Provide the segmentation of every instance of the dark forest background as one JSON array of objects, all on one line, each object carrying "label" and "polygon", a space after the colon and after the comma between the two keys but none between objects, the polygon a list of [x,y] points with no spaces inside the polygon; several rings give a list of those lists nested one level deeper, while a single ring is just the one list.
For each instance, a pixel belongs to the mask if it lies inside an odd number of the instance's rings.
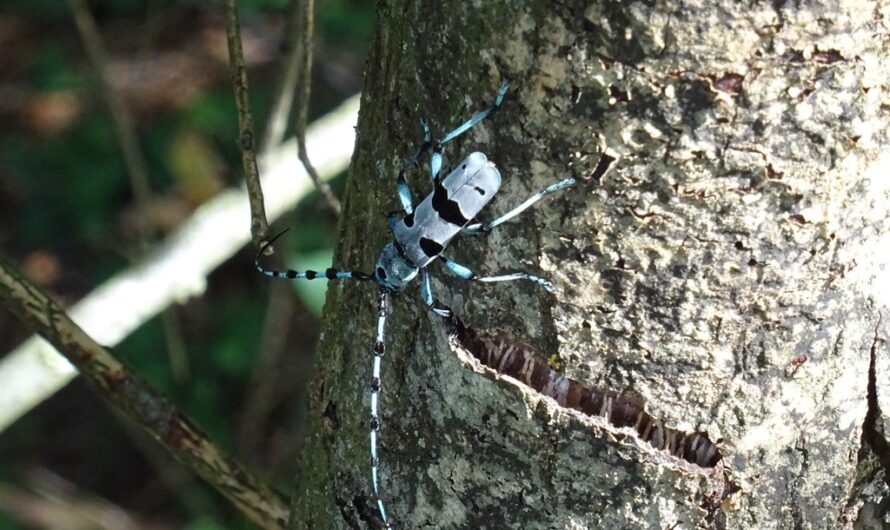
[{"label": "dark forest background", "polygon": [[[133,114],[140,147],[148,166],[152,200],[138,206],[96,70],[88,58],[67,3],[56,0],[6,0],[0,8],[0,246],[33,282],[65,305],[71,305],[116,273],[132,265],[141,251],[137,219],[148,219],[149,229],[160,241],[216,192],[242,183],[241,161],[236,147],[237,121],[229,75],[223,3],[153,0],[89,2],[108,53],[110,78]],[[207,431],[213,440],[286,492],[300,443],[304,380],[310,372],[325,284],[276,286],[287,294],[269,302],[270,282],[253,271],[253,248],[246,248],[209,277],[206,293],[149,322],[113,349],[117,355],[164,392]],[[253,527],[231,504],[176,462],[142,432],[116,415],[78,379],[0,434],[0,530],[43,528],[131,528],[209,530]],[[326,0],[317,7],[310,122],[361,90],[361,76],[372,25],[373,5],[369,0]],[[257,130],[263,131],[288,46],[288,0],[251,0],[238,2]],[[330,262],[336,221],[316,192],[278,225],[299,227],[284,242],[287,259],[317,270]],[[30,335],[10,313],[0,310],[0,358]],[[269,315],[288,328],[286,344],[276,359],[255,363],[260,346],[269,340]],[[332,182],[339,195],[344,175]]]}]

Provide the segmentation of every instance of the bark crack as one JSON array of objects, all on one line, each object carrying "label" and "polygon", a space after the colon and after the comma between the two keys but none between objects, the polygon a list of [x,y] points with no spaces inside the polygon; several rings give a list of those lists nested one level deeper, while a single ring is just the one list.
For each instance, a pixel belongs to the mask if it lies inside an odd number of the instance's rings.
[{"label": "bark crack", "polygon": [[881,315],[876,326],[870,350],[870,355],[867,386],[867,399],[868,407],[865,417],[862,430],[862,445],[872,451],[877,458],[884,473],[884,480],[890,487],[890,447],[882,423],[878,420],[884,415],[878,402],[876,376],[876,363],[878,344],[885,341],[879,335],[879,328],[883,319]]},{"label": "bark crack", "polygon": [[499,336],[490,336],[467,327],[452,310],[451,316],[445,319],[450,342],[455,346],[467,351],[486,366],[501,374],[509,376],[538,392],[555,400],[559,406],[576,410],[588,415],[602,417],[615,427],[632,427],[636,432],[637,436],[659,450],[703,468],[714,468],[723,457],[717,445],[703,432],[686,432],[666,426],[663,420],[654,417],[645,410],[645,401],[639,396],[619,393],[611,390],[587,387],[553,369],[546,358],[527,345]]}]

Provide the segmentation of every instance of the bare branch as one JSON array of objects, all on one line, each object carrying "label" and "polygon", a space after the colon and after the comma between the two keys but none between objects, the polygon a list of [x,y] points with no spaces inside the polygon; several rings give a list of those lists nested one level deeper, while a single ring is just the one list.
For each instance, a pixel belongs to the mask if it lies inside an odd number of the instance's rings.
[{"label": "bare branch", "polygon": [[239,123],[239,137],[238,142],[242,155],[242,160],[251,211],[251,233],[254,244],[259,248],[264,244],[268,236],[269,228],[266,216],[263,194],[259,176],[252,115],[250,110],[249,89],[240,33],[240,25],[235,0],[226,0],[227,39],[232,80]]},{"label": "bare branch", "polygon": [[296,110],[294,120],[298,156],[306,171],[332,211],[339,215],[341,211],[341,205],[328,184],[319,177],[309,158],[305,143],[305,134],[311,83],[314,25],[314,0],[294,0],[289,23],[288,47],[289,53],[285,61],[284,72],[269,119],[263,143],[263,152],[271,145],[276,145],[283,136],[294,99],[296,99]]},{"label": "bare branch", "polygon": [[299,0],[293,0],[289,8],[290,10],[287,27],[285,29],[285,41],[282,46],[288,52],[280,68],[281,74],[275,92],[274,99],[264,133],[260,153],[265,153],[278,144],[284,139],[293,104],[297,79],[297,69],[299,58],[299,35],[296,29],[298,25]]},{"label": "bare branch", "polygon": [[298,155],[304,167],[315,185],[324,197],[331,209],[339,215],[342,209],[339,201],[335,196],[327,183],[320,179],[309,158],[305,143],[305,134],[308,116],[308,106],[310,93],[313,49],[314,25],[314,0],[296,0],[300,5],[296,10],[297,18],[296,31],[301,34],[300,46],[295,47],[294,53],[299,59],[297,73],[295,131],[298,147]]},{"label": "bare branch", "polygon": [[130,372],[109,350],[96,342],[69,318],[65,311],[11,266],[4,258],[0,257],[0,301],[32,330],[54,345],[77,368],[89,386],[129,418],[143,428],[172,453],[174,457],[206,480],[256,524],[269,530],[283,528],[288,516],[288,509],[283,498],[268,486],[251,475],[238,463],[220,451],[197,427],[192,421],[179,411],[156,390],[134,373]]}]

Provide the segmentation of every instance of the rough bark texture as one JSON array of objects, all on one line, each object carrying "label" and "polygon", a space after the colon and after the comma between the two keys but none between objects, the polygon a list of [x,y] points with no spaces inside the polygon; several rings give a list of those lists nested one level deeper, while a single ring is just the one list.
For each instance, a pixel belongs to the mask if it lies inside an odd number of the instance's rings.
[{"label": "rough bark texture", "polygon": [[[416,285],[395,300],[390,315],[383,379],[381,468],[384,497],[401,528],[853,528],[878,528],[888,499],[886,426],[890,396],[887,327],[890,178],[888,147],[888,5],[883,2],[470,2],[398,0],[382,3],[368,69],[337,264],[369,270],[389,235],[384,214],[398,209],[394,175],[419,142],[421,116],[440,135],[491,100],[502,78],[512,82],[504,107],[445,151],[452,164],[473,150],[485,151],[503,172],[504,185],[486,215],[502,213],[545,185],[571,175],[587,180],[483,238],[462,238],[447,251],[451,258],[486,274],[525,268],[548,275],[560,292],[555,298],[527,283],[482,285],[456,280],[433,264],[435,294],[477,332],[526,343],[575,382],[644,400],[647,413],[676,431],[701,432],[720,444],[721,462],[706,469],[659,451],[629,428],[562,406],[511,377],[499,375],[448,340],[441,320],[423,311]],[[375,294],[367,285],[332,284],[310,413],[310,431],[294,501],[293,528],[375,528],[367,449],[368,395]],[[604,177],[594,171],[603,151],[619,159]],[[431,190],[425,168],[410,175],[412,187]]]}]

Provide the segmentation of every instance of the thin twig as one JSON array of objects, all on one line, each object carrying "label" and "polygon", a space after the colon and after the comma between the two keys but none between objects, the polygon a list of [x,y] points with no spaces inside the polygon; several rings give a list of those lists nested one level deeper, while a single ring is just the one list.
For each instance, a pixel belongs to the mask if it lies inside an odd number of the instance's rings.
[{"label": "thin twig", "polygon": [[[117,133],[118,140],[122,150],[137,208],[143,212],[151,198],[148,175],[147,165],[140,148],[132,116],[121,94],[113,87],[108,74],[108,58],[97,25],[84,0],[68,0],[68,4],[91,62],[97,71],[99,79],[103,86],[102,94],[110,111]],[[138,220],[140,241],[144,249],[150,239],[150,229],[144,215],[139,215]]]},{"label": "thin twig", "polygon": [[135,513],[73,483],[45,468],[37,467],[27,469],[25,473],[26,490],[0,483],[0,510],[18,519],[29,528],[64,528],[68,530],[173,530],[174,526],[171,521],[164,522],[154,515],[149,518],[146,514]]},{"label": "thin twig", "polygon": [[311,81],[313,48],[314,30],[314,0],[295,0],[301,5],[296,10],[298,22],[295,29],[301,34],[300,44],[293,54],[299,57],[297,76],[295,124],[295,134],[298,146],[298,155],[300,160],[316,187],[321,193],[332,210],[339,216],[342,209],[340,203],[326,182],[320,179],[309,159],[305,143],[305,134],[308,117],[308,109]]},{"label": "thin twig", "polygon": [[314,12],[313,0],[293,0],[288,26],[287,43],[288,54],[284,63],[284,73],[278,89],[264,136],[262,153],[271,145],[276,145],[284,135],[288,118],[295,98],[297,103],[294,121],[298,157],[316,188],[321,193],[331,210],[339,216],[341,209],[341,205],[328,184],[320,179],[309,158],[305,143],[305,136],[311,81],[314,24],[313,20]]},{"label": "thin twig", "polygon": [[226,15],[227,23],[226,32],[232,80],[239,123],[239,135],[238,142],[242,155],[242,160],[251,211],[251,233],[253,241],[257,248],[261,248],[268,238],[269,228],[265,212],[264,199],[257,164],[256,144],[253,129],[253,120],[250,108],[248,81],[241,41],[239,17],[235,0],[226,0]]},{"label": "thin twig", "polygon": [[282,46],[288,52],[283,63],[277,70],[282,72],[275,90],[274,100],[265,129],[260,150],[261,156],[282,141],[285,135],[294,99],[297,79],[297,70],[299,58],[299,35],[297,30],[298,24],[299,0],[293,0],[290,5],[287,25],[285,29],[285,40]]},{"label": "thin twig", "polygon": [[[133,118],[122,94],[115,87],[110,76],[107,53],[95,20],[84,0],[68,0],[68,4],[91,63],[96,71],[103,88],[102,93],[111,114],[130,179],[130,185],[136,206],[138,230],[137,239],[141,250],[139,258],[145,258],[156,235],[147,217],[153,193],[150,187],[146,162],[141,149]],[[162,322],[165,332],[168,356],[175,382],[183,383],[187,380],[189,373],[188,353],[182,338],[180,320],[174,308],[168,306],[162,314]]]},{"label": "thin twig", "polygon": [[31,283],[0,256],[0,302],[31,329],[51,343],[73,363],[90,386],[129,418],[148,432],[166,448],[181,462],[206,480],[256,524],[266,529],[283,529],[288,517],[288,509],[284,499],[270,487],[251,475],[238,463],[223,453],[182,413],[146,382],[130,371],[104,347],[97,343],[70,319],[63,309]]},{"label": "thin twig", "polygon": [[[125,511],[120,507],[112,505],[106,500],[81,492],[65,492],[61,495],[52,492],[23,490],[8,484],[0,483],[0,511],[4,516],[4,523],[7,518],[11,519],[6,526],[15,521],[21,523],[22,527],[42,529],[61,528],[68,530],[173,530],[173,525],[150,520],[146,517],[138,517]],[[20,526],[13,524],[16,529]]]},{"label": "thin twig", "polygon": [[249,455],[258,455],[257,449],[267,432],[267,422],[270,410],[274,407],[280,387],[284,354],[287,349],[288,330],[293,326],[293,317],[297,308],[294,293],[291,289],[270,289],[269,293],[263,332],[257,350],[257,358],[253,365],[247,395],[244,399],[239,421],[239,453],[247,462],[252,463]]}]

